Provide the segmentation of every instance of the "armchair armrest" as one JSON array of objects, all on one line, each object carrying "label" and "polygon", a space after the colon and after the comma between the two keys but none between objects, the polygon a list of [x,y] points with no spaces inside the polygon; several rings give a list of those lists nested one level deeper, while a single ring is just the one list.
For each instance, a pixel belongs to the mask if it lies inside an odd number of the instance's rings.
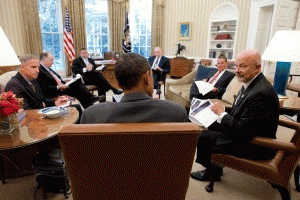
[{"label": "armchair armrest", "polygon": [[299,152],[300,149],[295,144],[291,143],[284,142],[277,139],[267,138],[259,137],[255,137],[252,141],[251,143],[258,146],[266,147],[271,148],[275,150],[287,151],[292,152]]}]

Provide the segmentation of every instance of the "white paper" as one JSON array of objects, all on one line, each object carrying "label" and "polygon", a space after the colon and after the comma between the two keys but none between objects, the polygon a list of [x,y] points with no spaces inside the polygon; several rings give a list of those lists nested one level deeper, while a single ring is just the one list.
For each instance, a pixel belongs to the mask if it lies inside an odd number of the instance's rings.
[{"label": "white paper", "polygon": [[202,93],[200,94],[205,95],[214,89],[214,85],[211,84],[207,82],[203,81],[195,81],[195,83],[199,91],[199,93]]},{"label": "white paper", "polygon": [[72,83],[73,83],[78,80],[81,79],[82,79],[80,74],[76,74],[76,76],[72,79],[66,83],[64,84],[67,86],[68,86]]},{"label": "white paper", "polygon": [[102,64],[102,65],[96,68],[96,70],[100,71],[106,66]]},{"label": "white paper", "polygon": [[193,98],[190,110],[189,117],[190,120],[195,123],[206,128],[210,126],[212,124],[217,120],[218,120],[219,116],[212,111],[211,108],[210,108],[213,103],[211,101],[207,100],[201,100],[194,98]]}]

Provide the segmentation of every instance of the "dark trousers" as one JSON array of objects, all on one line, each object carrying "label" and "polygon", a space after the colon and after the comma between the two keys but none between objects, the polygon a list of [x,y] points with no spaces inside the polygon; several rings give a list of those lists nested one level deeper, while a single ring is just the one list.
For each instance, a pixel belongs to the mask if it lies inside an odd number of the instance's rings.
[{"label": "dark trousers", "polygon": [[226,138],[225,133],[218,131],[205,130],[200,133],[198,142],[197,147],[197,155],[196,162],[202,165],[206,168],[209,168],[211,164],[211,154],[216,153],[226,154],[256,160],[264,160],[273,158],[275,156],[276,152],[271,149],[255,146],[251,145],[248,141],[234,141],[230,139]]},{"label": "dark trousers", "polygon": [[101,73],[93,71],[88,71],[90,72],[85,72],[83,75],[83,79],[85,83],[85,85],[96,85],[98,88],[98,95],[105,95],[105,93],[111,89],[114,89],[112,85],[105,79]]},{"label": "dark trousers", "polygon": [[152,70],[153,78],[154,85],[154,89],[159,89],[159,85],[158,83],[159,81],[163,81],[163,73],[161,71],[157,70]]},{"label": "dark trousers", "polygon": [[62,91],[61,94],[64,95],[68,95],[76,98],[81,104],[84,108],[86,108],[91,105],[91,100],[94,95],[84,86],[80,80],[77,80],[77,81],[71,84],[67,89]]}]

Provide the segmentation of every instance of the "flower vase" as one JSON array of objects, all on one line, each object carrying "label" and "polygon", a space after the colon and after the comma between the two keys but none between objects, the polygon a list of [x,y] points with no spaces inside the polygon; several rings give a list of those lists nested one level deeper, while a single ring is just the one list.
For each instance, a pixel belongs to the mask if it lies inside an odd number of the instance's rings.
[{"label": "flower vase", "polygon": [[0,117],[0,135],[3,135],[10,134],[18,127],[18,123],[17,114],[13,114],[13,115],[2,117]]}]

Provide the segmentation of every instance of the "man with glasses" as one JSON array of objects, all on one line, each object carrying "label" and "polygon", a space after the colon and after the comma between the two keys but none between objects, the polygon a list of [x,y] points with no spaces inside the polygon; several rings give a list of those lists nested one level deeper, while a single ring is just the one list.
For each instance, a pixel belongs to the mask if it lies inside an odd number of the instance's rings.
[{"label": "man with glasses", "polygon": [[[214,168],[216,181],[220,181],[223,170],[220,166],[212,166],[211,161],[211,154],[216,153],[221,153],[228,154],[240,157],[245,157],[253,159],[270,159],[275,155],[274,151],[260,147],[251,145],[250,142],[256,136],[271,138],[276,138],[276,133],[278,124],[279,112],[279,102],[278,97],[272,85],[268,82],[266,78],[261,72],[261,55],[255,50],[245,50],[238,55],[236,62],[236,67],[235,71],[238,79],[243,85],[232,107],[230,114],[225,112],[224,106],[219,103],[215,103],[210,109],[220,117],[217,121],[200,134],[197,149],[197,155],[196,162],[201,164],[207,169]],[[208,169],[202,171],[192,172],[191,177],[201,181],[209,181],[211,175]]]}]

